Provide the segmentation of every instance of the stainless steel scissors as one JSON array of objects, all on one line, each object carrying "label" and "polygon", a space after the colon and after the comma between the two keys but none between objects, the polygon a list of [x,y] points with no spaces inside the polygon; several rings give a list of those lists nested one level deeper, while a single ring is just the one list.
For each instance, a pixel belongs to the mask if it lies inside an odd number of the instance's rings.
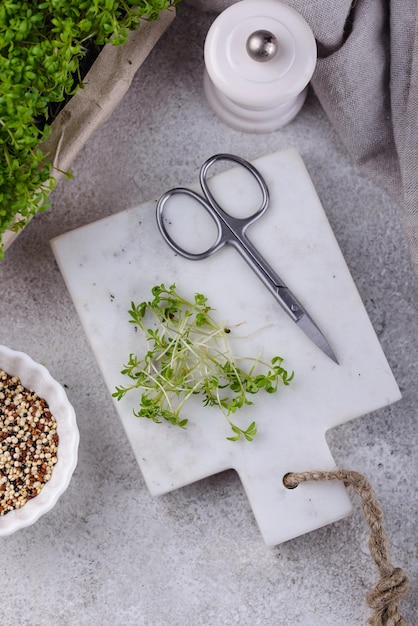
[{"label": "stainless steel scissors", "polygon": [[[157,204],[156,211],[157,223],[163,237],[172,249],[180,255],[191,260],[201,260],[209,257],[227,244],[233,245],[254,271],[284,310],[305,334],[331,359],[338,363],[334,353],[325,337],[309,315],[303,306],[292,293],[285,283],[262,257],[247,237],[246,232],[248,227],[262,216],[269,206],[269,193],[268,188],[262,176],[254,166],[240,157],[230,154],[217,154],[208,159],[200,169],[200,183],[203,195],[186,188],[174,188],[162,195]],[[240,218],[234,217],[220,207],[209,188],[207,173],[210,167],[218,161],[230,161],[243,167],[254,177],[261,191],[262,199],[259,207],[250,217]],[[217,227],[217,236],[215,242],[207,249],[200,253],[192,253],[177,244],[167,230],[164,218],[164,207],[173,195],[185,195],[192,198],[202,206],[212,217]]]}]

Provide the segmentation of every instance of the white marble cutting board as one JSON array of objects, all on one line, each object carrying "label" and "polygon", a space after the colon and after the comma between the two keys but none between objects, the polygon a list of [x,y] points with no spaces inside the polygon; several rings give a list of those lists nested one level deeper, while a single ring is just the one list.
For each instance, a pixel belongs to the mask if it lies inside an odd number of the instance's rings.
[{"label": "white marble cutting board", "polygon": [[[160,495],[226,469],[235,468],[243,484],[265,543],[272,546],[349,515],[352,505],[342,484],[308,483],[288,491],[281,482],[288,471],[335,468],[335,464],[325,439],[327,429],[399,400],[400,393],[299,153],[291,148],[254,161],[269,186],[272,201],[266,215],[249,229],[247,234],[296,295],[325,334],[339,360],[339,366],[324,355],[287,316],[234,249],[226,247],[208,260],[193,262],[175,255],[160,236],[155,219],[155,200],[57,237],[50,243],[108,387],[110,397],[116,385],[126,382],[119,373],[130,352],[139,351],[140,339],[127,315],[131,303],[149,299],[152,285],[176,283],[178,291],[191,298],[196,291],[207,295],[219,321],[233,327],[241,339],[233,340],[238,353],[255,354],[262,346],[267,360],[277,354],[285,358],[284,366],[296,372],[293,383],[272,396],[257,394],[254,406],[245,408],[237,419],[243,426],[256,419],[259,431],[253,442],[228,442],[229,429],[224,417],[213,408],[205,408],[194,402],[186,413],[190,421],[186,430],[133,417],[134,398],[129,395],[115,405],[151,494]],[[234,185],[247,200],[253,198],[241,177],[241,169],[234,168],[216,176],[212,183],[224,194]],[[200,229],[194,218],[188,227],[191,238],[205,237],[206,228]]]}]

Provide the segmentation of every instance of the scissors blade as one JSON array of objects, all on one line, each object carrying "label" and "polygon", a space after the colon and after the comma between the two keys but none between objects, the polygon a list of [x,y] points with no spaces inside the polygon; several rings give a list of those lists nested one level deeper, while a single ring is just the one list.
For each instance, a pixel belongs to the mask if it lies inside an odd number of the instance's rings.
[{"label": "scissors blade", "polygon": [[310,339],[314,344],[318,347],[330,358],[336,363],[339,364],[337,359],[331,347],[325,337],[322,333],[318,327],[306,312],[296,321],[296,322],[300,328]]},{"label": "scissors blade", "polygon": [[[290,290],[273,271],[266,265],[265,275],[264,279],[260,270],[259,275],[273,294],[275,298],[285,311],[313,343],[326,355],[337,364],[339,365],[338,361],[332,349],[324,335],[309,315],[304,307]],[[275,285],[272,289],[272,283]]]}]

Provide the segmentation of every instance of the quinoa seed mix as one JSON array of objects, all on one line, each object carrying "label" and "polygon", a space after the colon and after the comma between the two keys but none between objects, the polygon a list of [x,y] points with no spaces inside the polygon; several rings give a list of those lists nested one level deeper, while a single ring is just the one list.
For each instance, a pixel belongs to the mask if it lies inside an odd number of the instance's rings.
[{"label": "quinoa seed mix", "polygon": [[33,391],[25,388],[18,377],[9,375],[0,368],[0,517],[12,510],[20,508],[29,500],[36,496],[50,478],[57,460],[58,438],[56,421],[49,409],[47,402]]}]

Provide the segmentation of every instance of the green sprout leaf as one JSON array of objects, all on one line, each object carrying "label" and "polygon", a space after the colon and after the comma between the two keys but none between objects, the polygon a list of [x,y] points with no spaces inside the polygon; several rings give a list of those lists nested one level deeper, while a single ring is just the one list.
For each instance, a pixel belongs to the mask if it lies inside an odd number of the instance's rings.
[{"label": "green sprout leaf", "polygon": [[[162,11],[177,4],[179,0],[48,0],[35,2],[28,0],[3,0],[0,4],[0,73],[1,79],[0,100],[0,259],[3,255],[1,236],[7,229],[20,230],[38,212],[50,208],[49,196],[55,185],[55,170],[48,155],[42,152],[42,144],[51,132],[51,125],[56,115],[69,98],[83,85],[83,78],[104,44],[120,45],[126,41],[129,32],[140,27],[141,19],[156,20]],[[69,178],[73,175],[69,172],[65,174]]]},{"label": "green sprout leaf", "polygon": [[136,304],[132,301],[128,320],[143,332],[146,345],[142,358],[132,352],[120,373],[129,378],[129,384],[115,387],[113,397],[120,401],[129,392],[140,389],[139,409],[133,411],[135,416],[147,418],[158,424],[163,420],[182,428],[186,427],[188,419],[183,416],[184,405],[191,396],[200,396],[203,406],[219,408],[229,424],[233,434],[226,438],[230,441],[246,440],[251,442],[258,432],[255,420],[246,428],[240,428],[231,418],[240,408],[253,404],[252,397],[262,390],[268,393],[276,393],[280,382],[287,386],[294,377],[293,372],[289,375],[282,365],[284,360],[276,355],[269,364],[259,358],[237,358],[232,352],[228,338],[231,330],[217,323],[211,314],[212,310],[204,294],[196,294],[192,303],[178,294],[175,283],[166,288],[163,284],[152,287],[152,300]]}]

